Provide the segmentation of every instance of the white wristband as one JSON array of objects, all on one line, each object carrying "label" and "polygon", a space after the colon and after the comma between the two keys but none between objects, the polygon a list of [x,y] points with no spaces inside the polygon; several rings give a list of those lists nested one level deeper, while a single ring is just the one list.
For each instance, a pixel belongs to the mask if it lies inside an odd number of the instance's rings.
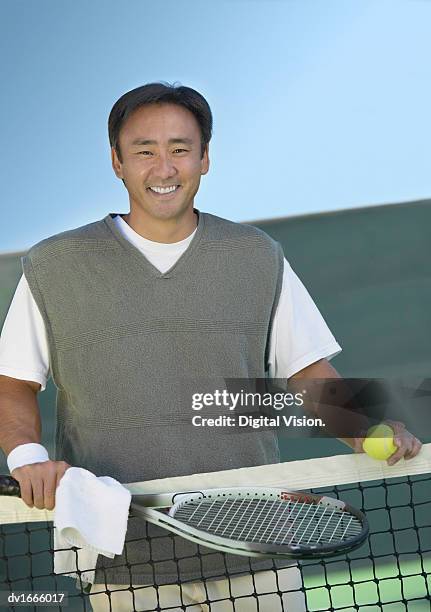
[{"label": "white wristband", "polygon": [[27,444],[22,444],[13,449],[9,454],[7,458],[7,462],[10,472],[22,466],[42,462],[49,461],[49,456],[47,450],[42,445],[35,443],[25,443]]}]

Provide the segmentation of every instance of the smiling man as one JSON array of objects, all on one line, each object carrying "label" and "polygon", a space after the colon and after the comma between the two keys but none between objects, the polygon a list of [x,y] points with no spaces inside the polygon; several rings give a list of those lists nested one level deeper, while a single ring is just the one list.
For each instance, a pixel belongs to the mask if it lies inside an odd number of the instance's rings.
[{"label": "smiling man", "polygon": [[[193,89],[153,83],[126,93],[115,104],[108,119],[113,169],[128,191],[130,208],[127,214],[111,213],[98,222],[51,237],[32,248],[23,260],[23,273],[10,308],[0,341],[0,444],[7,455],[10,472],[20,483],[24,502],[42,509],[54,507],[56,486],[70,465],[86,468],[98,476],[110,475],[122,483],[275,463],[280,459],[274,431],[214,436],[210,429],[190,428],[190,399],[194,391],[192,379],[265,378],[334,378],[338,376],[327,360],[341,350],[316,307],[284,257],[280,246],[260,230],[197,211],[193,203],[203,175],[208,172],[212,117],[207,101]],[[136,526],[128,532],[127,555],[103,561],[95,580],[123,590],[112,609],[131,611],[131,595],[123,585],[170,584],[178,579],[172,568],[172,545],[158,551],[165,562],[146,564],[145,528]],[[225,575],[225,563],[221,555],[208,556],[205,569],[196,562],[193,545],[178,538],[174,555],[183,561],[181,574],[191,587],[181,595],[197,610],[206,608],[195,603],[207,597],[201,578]],[[51,461],[40,443],[40,420],[37,397],[51,375],[57,389],[56,459]],[[249,561],[233,556],[229,568],[240,575],[234,579],[236,592],[250,593]],[[416,456],[421,444],[410,433],[399,431],[398,448],[391,461]],[[299,576],[292,567],[277,571],[279,589],[301,588]],[[233,610],[224,579],[211,581],[213,596],[222,600],[217,610]],[[274,591],[274,571],[266,572],[268,562],[254,561],[263,590]],[[261,599],[259,609],[274,612],[282,607],[278,597]],[[178,586],[162,587],[167,606],[179,601]],[[256,610],[255,597],[245,597],[237,601],[235,609]],[[94,610],[111,609],[107,595],[92,597]],[[300,591],[289,604],[297,612],[304,608]],[[149,589],[134,592],[144,608]],[[350,445],[361,451],[354,439]]]}]

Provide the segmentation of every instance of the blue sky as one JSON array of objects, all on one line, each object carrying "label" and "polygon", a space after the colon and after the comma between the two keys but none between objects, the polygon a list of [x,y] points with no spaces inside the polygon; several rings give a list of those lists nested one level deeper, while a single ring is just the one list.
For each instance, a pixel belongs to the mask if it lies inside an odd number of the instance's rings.
[{"label": "blue sky", "polygon": [[2,180],[0,184],[3,221],[0,231],[0,252],[23,249],[49,235],[102,218],[109,212],[128,212],[127,192],[111,171],[106,124],[111,106],[123,92],[153,80],[177,81],[200,90],[209,100],[215,119],[210,172],[204,179],[195,203],[198,208],[237,221],[275,217],[431,197],[430,155],[431,39],[431,2],[424,0],[163,0],[156,2],[149,0],[37,0],[3,0],[0,36],[3,93],[0,104]]}]

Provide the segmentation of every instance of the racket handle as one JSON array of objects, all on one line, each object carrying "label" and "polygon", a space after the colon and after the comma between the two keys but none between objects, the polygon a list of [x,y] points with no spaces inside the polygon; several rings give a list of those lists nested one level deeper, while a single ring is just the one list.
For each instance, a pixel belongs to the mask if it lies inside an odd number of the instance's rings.
[{"label": "racket handle", "polygon": [[0,496],[11,496],[20,497],[21,495],[20,486],[17,480],[11,476],[7,475],[0,475]]}]

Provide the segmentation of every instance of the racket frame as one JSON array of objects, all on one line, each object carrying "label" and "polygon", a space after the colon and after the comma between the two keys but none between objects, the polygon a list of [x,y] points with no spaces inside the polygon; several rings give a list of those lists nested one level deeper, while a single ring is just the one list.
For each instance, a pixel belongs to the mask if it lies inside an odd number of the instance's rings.
[{"label": "racket frame", "polygon": [[[133,495],[131,506],[133,513],[150,522],[160,526],[197,544],[228,553],[251,557],[268,558],[286,558],[301,559],[331,556],[352,550],[360,546],[368,536],[369,530],[368,521],[363,513],[342,501],[335,498],[310,493],[290,491],[286,489],[270,487],[233,487],[224,489],[210,489],[195,491],[150,495]],[[189,501],[205,498],[223,498],[275,500],[295,502],[323,506],[342,511],[353,516],[361,523],[362,529],[357,535],[346,540],[332,544],[318,545],[302,545],[276,544],[253,542],[232,539],[210,533],[187,524],[175,518],[176,511]],[[169,512],[160,512],[162,508],[169,508]]]}]

